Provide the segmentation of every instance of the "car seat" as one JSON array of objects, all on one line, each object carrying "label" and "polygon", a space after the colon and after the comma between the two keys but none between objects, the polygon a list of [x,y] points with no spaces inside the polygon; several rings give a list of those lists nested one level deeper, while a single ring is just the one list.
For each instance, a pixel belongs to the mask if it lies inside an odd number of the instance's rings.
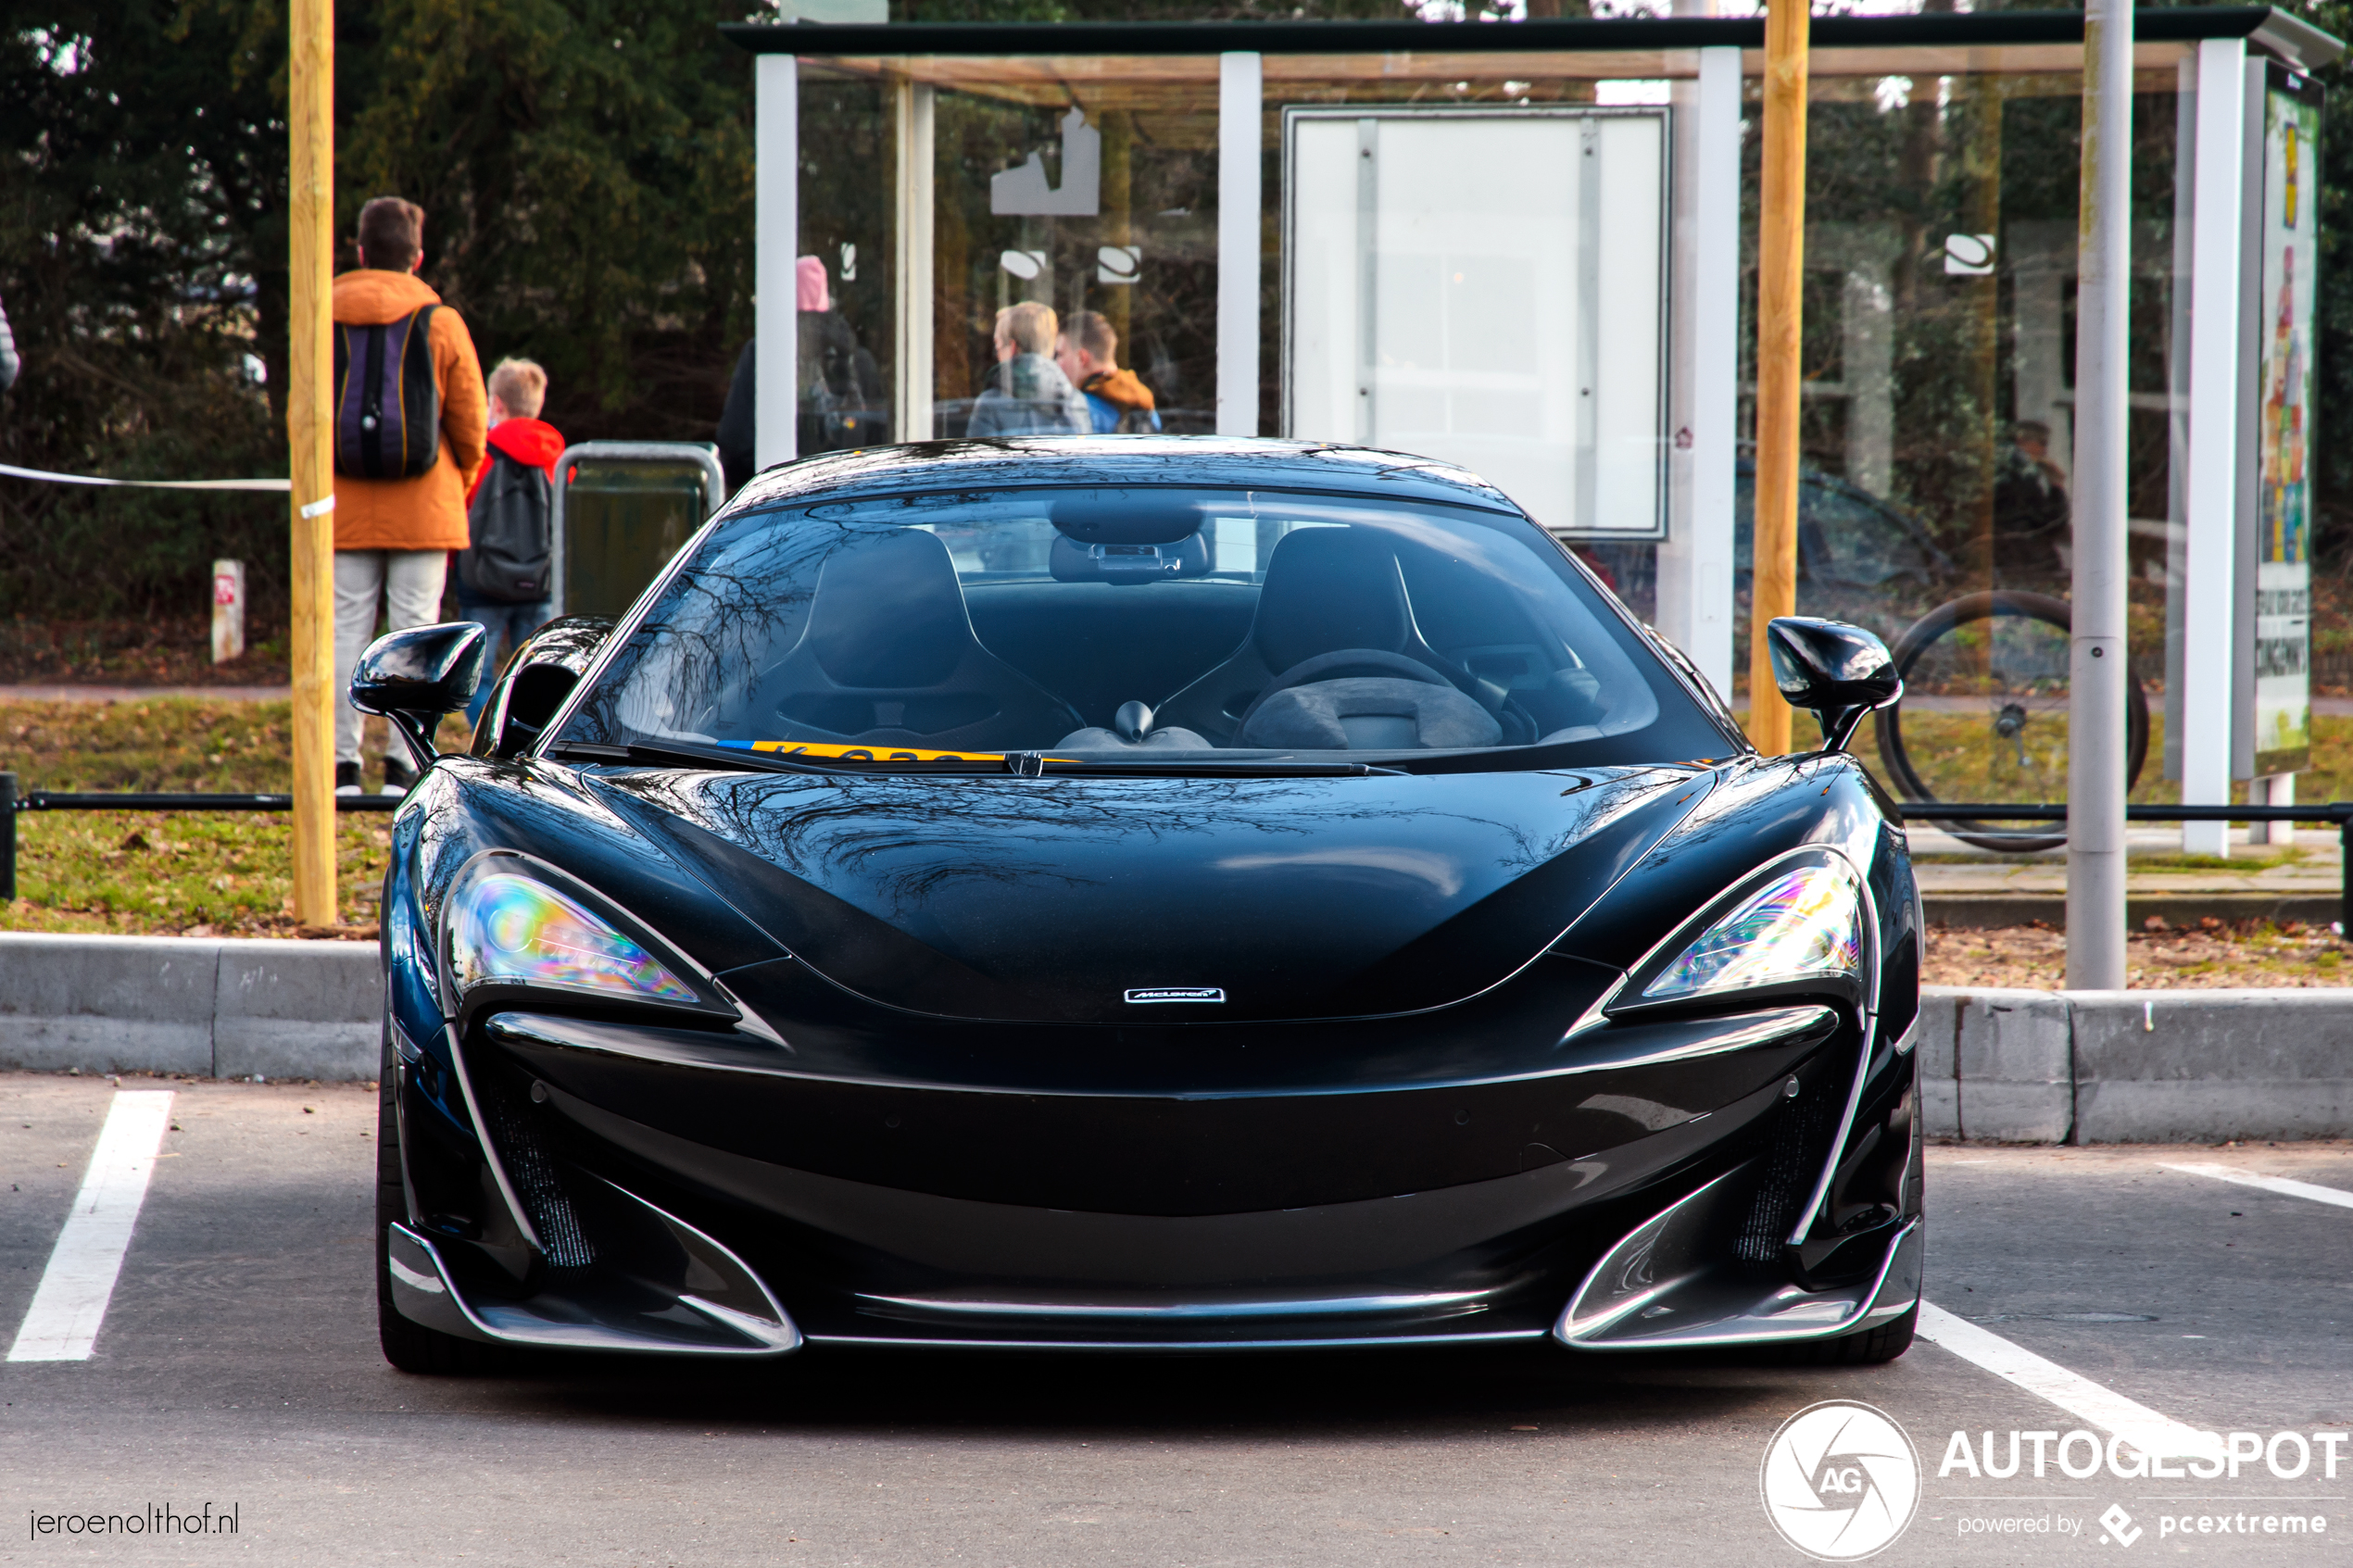
[{"label": "car seat", "polygon": [[819,575],[803,635],[762,678],[751,724],[763,724],[771,712],[789,725],[793,738],[928,749],[1024,748],[1045,746],[1083,721],[1075,709],[982,647],[974,633],[951,554],[936,533],[911,528],[850,539],[825,560]]}]

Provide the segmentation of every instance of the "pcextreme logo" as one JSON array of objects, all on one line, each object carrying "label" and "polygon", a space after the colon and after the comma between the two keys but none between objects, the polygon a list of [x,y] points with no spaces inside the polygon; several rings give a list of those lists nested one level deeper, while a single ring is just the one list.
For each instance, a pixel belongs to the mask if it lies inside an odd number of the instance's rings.
[{"label": "pcextreme logo", "polygon": [[1760,1474],[1760,1492],[1767,1515],[1788,1544],[1808,1556],[1826,1562],[1853,1562],[1873,1555],[1896,1540],[1911,1524],[1919,1502],[1921,1468],[1916,1449],[1900,1425],[1881,1411],[1854,1401],[1834,1400],[1811,1405],[1786,1421],[1768,1444]]}]

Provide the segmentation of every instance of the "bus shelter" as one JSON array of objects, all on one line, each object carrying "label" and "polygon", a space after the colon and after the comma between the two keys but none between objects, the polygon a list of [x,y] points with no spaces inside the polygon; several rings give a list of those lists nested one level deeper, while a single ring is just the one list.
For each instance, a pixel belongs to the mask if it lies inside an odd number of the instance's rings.
[{"label": "bus shelter", "polygon": [[[1114,340],[1115,360],[1151,391],[1161,429],[1364,443],[1461,462],[1495,482],[1592,561],[1736,701],[1746,596],[1762,19],[1681,18],[1477,23],[734,25],[723,31],[757,57],[757,462],[822,448],[964,435],[1006,309],[1033,300]],[[1869,623],[1893,642],[1942,608],[1995,595],[2062,608],[2068,589],[2082,13],[1995,12],[1816,19],[1810,83],[1799,608]],[[2201,6],[2136,16],[2130,451],[2135,668],[2161,740],[2143,779],[2180,778],[2185,801],[2224,803],[2235,777],[2284,802],[2309,749],[2310,411],[2321,95],[2309,73],[2342,52],[2338,42],[2277,9]],[[2001,657],[2018,669],[2064,654],[2064,633],[1996,620],[1949,636],[1913,684],[1963,704]],[[1933,701],[1907,721],[1922,785],[1948,798],[2060,798],[2027,749],[1967,764],[2010,776],[1927,779],[1940,754]],[[2219,848],[2221,824],[2192,824],[2192,843]]]}]

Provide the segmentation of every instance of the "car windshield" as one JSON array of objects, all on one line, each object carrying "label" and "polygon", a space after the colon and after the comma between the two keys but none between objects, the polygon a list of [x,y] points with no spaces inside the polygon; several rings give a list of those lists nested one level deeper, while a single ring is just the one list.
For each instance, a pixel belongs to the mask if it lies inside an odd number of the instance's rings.
[{"label": "car windshield", "polygon": [[1138,765],[1332,759],[1404,766],[1446,756],[1502,768],[1661,760],[1723,752],[1727,740],[1635,629],[1542,531],[1523,518],[1469,508],[1260,491],[1131,487],[985,490],[824,502],[745,513],[716,525],[661,589],[562,728],[557,744],[736,749],[802,760],[942,761],[1023,752]]}]

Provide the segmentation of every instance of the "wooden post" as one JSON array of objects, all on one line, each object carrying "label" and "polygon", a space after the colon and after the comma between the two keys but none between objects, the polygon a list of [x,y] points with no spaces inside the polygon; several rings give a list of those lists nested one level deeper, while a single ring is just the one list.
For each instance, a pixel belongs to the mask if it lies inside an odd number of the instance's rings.
[{"label": "wooden post", "polygon": [[1804,223],[1809,0],[1770,0],[1767,25],[1762,148],[1754,526],[1748,734],[1760,751],[1772,756],[1791,750],[1792,716],[1774,682],[1766,633],[1770,620],[1795,612]]},{"label": "wooden post", "polygon": [[332,119],[333,32],[333,0],[291,0],[289,104],[290,156],[290,280],[288,410],[292,502],[290,655],[293,707],[294,913],[299,925],[331,926],[337,917],[334,851],[333,508],[331,303],[333,208]]}]

